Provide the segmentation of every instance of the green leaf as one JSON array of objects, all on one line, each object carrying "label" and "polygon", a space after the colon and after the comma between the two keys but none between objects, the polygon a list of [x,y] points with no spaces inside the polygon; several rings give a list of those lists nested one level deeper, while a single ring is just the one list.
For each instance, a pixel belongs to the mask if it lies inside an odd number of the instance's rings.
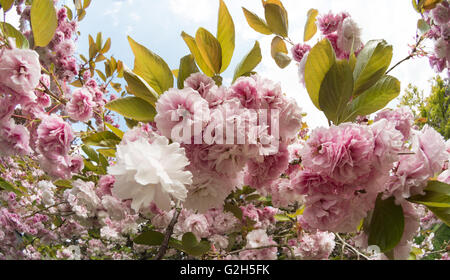
[{"label": "green leaf", "polygon": [[446,225],[450,226],[450,207],[446,208],[442,207],[428,207],[428,209],[434,213],[439,219],[443,221]]},{"label": "green leaf", "polygon": [[151,104],[144,100],[140,98],[136,97],[127,97],[125,98],[117,99],[110,102],[105,105],[106,108],[116,112],[127,118],[142,122],[152,122],[156,114],[156,110]]},{"label": "green leaf", "polygon": [[183,89],[184,87],[184,82],[191,74],[199,72],[199,70],[196,65],[195,62],[194,58],[192,55],[188,55],[183,57],[180,61],[180,65],[178,75],[177,85],[179,89]]},{"label": "green leaf", "polygon": [[12,192],[19,196],[23,195],[22,191],[21,191],[15,186],[4,179],[0,177],[0,189],[2,189],[8,192]]},{"label": "green leaf", "polygon": [[346,60],[342,60],[336,62],[327,73],[321,85],[319,96],[319,105],[329,120],[331,120],[336,125],[340,124],[347,105],[351,99],[353,91],[353,76],[351,67]]},{"label": "green leaf", "polygon": [[417,27],[421,34],[423,34],[427,33],[430,29],[431,28],[429,24],[424,20],[423,19],[419,19],[417,23]]},{"label": "green leaf", "polygon": [[391,45],[388,45],[386,41],[382,40],[370,40],[365,46],[358,56],[354,72],[355,87],[354,92],[354,96],[357,96],[373,86],[386,72],[391,62],[393,54],[393,49]]},{"label": "green leaf", "polygon": [[232,213],[237,219],[242,220],[243,216],[243,213],[241,209],[237,206],[233,204],[229,203],[225,203],[224,206],[224,211]]},{"label": "green leaf", "polygon": [[383,200],[381,198],[381,194],[377,199],[375,207],[370,224],[368,240],[368,245],[377,245],[383,253],[388,252],[395,248],[402,238],[404,230],[404,216],[402,207],[395,204],[395,198],[393,197]]},{"label": "green leaf", "polygon": [[281,214],[276,214],[274,217],[277,221],[282,222],[290,222],[291,220],[288,216]]},{"label": "green leaf", "polygon": [[279,5],[271,3],[268,3],[264,5],[265,13],[265,17],[267,24],[273,33],[274,33],[283,37],[287,37],[288,35],[288,23],[287,14],[285,10]]},{"label": "green leaf", "polygon": [[444,249],[446,246],[450,241],[450,228],[449,226],[445,224],[441,224],[434,232],[435,237],[434,237],[432,242],[434,247],[434,250],[437,250]]},{"label": "green leaf", "polygon": [[83,142],[85,145],[103,147],[111,147],[115,149],[116,145],[120,144],[121,140],[118,136],[113,133],[109,131],[103,131],[101,132],[95,133],[83,138]]},{"label": "green leaf", "polygon": [[58,24],[56,12],[53,0],[33,0],[31,9],[30,13],[31,19],[31,24],[34,38],[35,46],[44,47],[48,45],[53,38]]},{"label": "green leaf", "polygon": [[196,42],[194,38],[183,31],[181,35],[187,45],[195,59],[199,67],[203,72],[206,76],[213,77],[215,73],[213,71],[207,64],[203,58],[202,54],[201,54]]},{"label": "green leaf", "polygon": [[187,253],[194,256],[201,256],[208,252],[211,248],[211,244],[210,243],[206,241],[202,241],[198,242],[196,236],[191,232],[189,232],[184,234],[182,238],[182,242],[183,250]]},{"label": "green leaf", "polygon": [[439,181],[429,181],[427,186],[424,191],[426,195],[417,195],[410,198],[408,200],[413,203],[422,204],[426,206],[437,207],[441,207],[450,208],[450,185]]},{"label": "green leaf", "polygon": [[397,97],[400,93],[401,88],[400,83],[397,79],[391,76],[385,75],[374,85],[362,94],[352,101],[351,107],[351,111],[353,116],[362,115],[362,116],[369,115],[382,109],[391,101]]},{"label": "green leaf", "polygon": [[14,27],[8,23],[4,22],[1,25],[3,31],[6,36],[10,37],[15,39],[16,47],[18,48],[25,49],[29,49],[29,43],[25,36],[19,31]]},{"label": "green leaf", "polygon": [[332,46],[328,39],[324,39],[316,44],[310,51],[306,62],[305,69],[305,85],[309,95],[314,105],[320,110],[319,97],[320,89],[323,81],[326,75],[331,68],[335,63],[336,60],[334,51]]},{"label": "green leaf", "polygon": [[286,67],[290,64],[291,60],[289,56],[287,56],[288,52],[286,45],[284,41],[281,37],[277,36],[272,40],[271,47],[271,54],[277,65],[282,69]]},{"label": "green leaf", "polygon": [[219,74],[222,66],[222,51],[221,46],[219,42],[210,32],[203,28],[198,28],[195,39],[196,44],[203,59],[210,69],[212,69],[215,74]]},{"label": "green leaf", "polygon": [[243,7],[242,8],[247,22],[251,28],[258,32],[262,34],[269,35],[274,34],[268,26],[266,22],[255,14],[251,12]]},{"label": "green leaf", "polygon": [[260,46],[258,41],[256,41],[252,49],[243,59],[237,67],[234,75],[233,82],[238,78],[250,72],[261,62],[262,58]]},{"label": "green leaf", "polygon": [[219,15],[217,31],[217,38],[220,44],[222,53],[222,65],[220,71],[220,73],[224,72],[228,67],[232,59],[235,47],[235,26],[232,18],[228,10],[226,5],[223,0],[220,0]]},{"label": "green leaf", "polygon": [[99,162],[99,158],[97,152],[96,154],[95,150],[86,145],[83,145],[82,148],[83,151],[85,152],[89,159],[95,162]]},{"label": "green leaf", "polygon": [[146,101],[154,106],[159,97],[158,93],[156,93],[154,89],[141,77],[134,73],[129,69],[125,68],[123,73],[124,77],[128,84],[127,88],[127,92]]},{"label": "green leaf", "polygon": [[316,18],[318,14],[318,10],[314,9],[310,9],[307,14],[307,21],[305,25],[304,34],[304,42],[306,42],[310,40],[316,33],[317,31]]},{"label": "green leaf", "polygon": [[163,93],[173,86],[174,80],[173,75],[169,67],[165,61],[160,57],[145,47],[139,44],[130,37],[128,37],[128,40],[135,56],[135,67],[133,71],[140,76],[159,94]]},{"label": "green leaf", "polygon": [[72,183],[70,180],[57,180],[53,182],[54,185],[60,188],[66,189],[70,189],[73,188]]},{"label": "green leaf", "polygon": [[6,12],[10,10],[14,2],[14,0],[0,0],[0,4],[4,12]]},{"label": "green leaf", "polygon": [[159,232],[150,230],[151,231],[146,231],[137,236],[133,241],[134,243],[142,245],[153,246],[157,246],[161,245],[164,239],[164,234]]}]

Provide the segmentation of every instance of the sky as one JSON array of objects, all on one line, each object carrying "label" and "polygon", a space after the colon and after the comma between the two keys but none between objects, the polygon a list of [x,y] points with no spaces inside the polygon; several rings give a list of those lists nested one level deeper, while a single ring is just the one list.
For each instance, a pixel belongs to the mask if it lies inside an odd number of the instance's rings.
[{"label": "sky", "polygon": [[[197,29],[203,27],[216,34],[219,0],[92,0],[91,6],[87,10],[87,15],[80,25],[81,35],[78,42],[78,53],[88,53],[88,34],[103,33],[103,38],[111,37],[113,43],[109,54],[123,61],[131,69],[134,65],[134,57],[126,39],[128,35],[162,57],[173,70],[179,67],[179,59],[190,52],[180,35],[182,31],[194,36]],[[335,13],[347,10],[362,29],[363,42],[373,39],[384,39],[394,47],[393,64],[406,57],[409,50],[408,44],[414,43],[417,21],[419,16],[413,9],[410,0],[379,0],[375,1],[361,0],[281,0],[289,13],[289,37],[295,42],[302,42],[304,28],[307,13],[310,8],[318,9],[320,15],[331,11]],[[260,0],[225,0],[236,26],[236,49],[230,66],[224,74],[224,84],[229,85],[236,66],[251,48],[256,40],[260,42],[263,58],[262,62],[255,70],[261,75],[281,84],[284,93],[294,98],[307,114],[306,120],[310,127],[327,126],[326,117],[314,107],[306,91],[299,81],[297,63],[291,63],[286,69],[279,69],[270,55],[270,43],[273,37],[260,34],[249,27],[243,14],[241,7],[247,8],[261,17],[265,14]],[[429,80],[435,75],[426,58],[417,58],[406,62],[390,73],[402,82],[402,92],[410,82],[425,90],[425,95],[429,87]],[[312,46],[319,40],[317,35],[309,42]],[[388,106],[395,107],[395,101]],[[68,5],[72,0],[64,0]]]}]

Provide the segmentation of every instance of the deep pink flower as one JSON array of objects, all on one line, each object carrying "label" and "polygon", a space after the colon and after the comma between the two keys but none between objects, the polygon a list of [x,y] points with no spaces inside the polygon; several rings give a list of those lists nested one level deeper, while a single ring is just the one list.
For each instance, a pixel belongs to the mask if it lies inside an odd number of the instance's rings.
[{"label": "deep pink flower", "polygon": [[292,49],[291,51],[293,55],[294,60],[298,62],[300,62],[306,53],[310,51],[311,47],[309,45],[305,44],[296,44]]},{"label": "deep pink flower", "polygon": [[339,15],[334,15],[333,13],[329,12],[329,13],[318,17],[317,22],[318,20],[318,26],[323,35],[327,35],[337,31],[338,27],[342,20],[342,17]]}]

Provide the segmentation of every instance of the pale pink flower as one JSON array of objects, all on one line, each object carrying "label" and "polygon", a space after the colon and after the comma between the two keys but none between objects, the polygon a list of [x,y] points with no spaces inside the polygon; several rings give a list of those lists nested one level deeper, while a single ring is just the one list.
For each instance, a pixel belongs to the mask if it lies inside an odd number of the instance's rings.
[{"label": "pale pink flower", "polygon": [[302,109],[298,106],[296,101],[292,98],[285,98],[279,114],[280,119],[279,124],[279,133],[281,137],[284,141],[289,141],[296,138],[300,131],[302,127],[302,123],[303,113]]},{"label": "pale pink flower", "polygon": [[33,91],[38,86],[41,75],[41,67],[38,54],[34,51],[21,49],[3,49],[0,55],[0,85],[3,89],[3,91],[11,90],[17,94],[27,96],[34,101],[35,98]]},{"label": "pale pink flower", "polygon": [[450,184],[450,169],[448,169],[446,170],[439,175],[437,179],[438,181],[443,182],[447,184]]},{"label": "pale pink flower", "polygon": [[89,91],[84,88],[82,88],[74,91],[71,98],[70,102],[66,105],[66,109],[69,116],[73,120],[85,122],[92,118],[93,114],[93,109],[96,104],[92,101],[92,96]]},{"label": "pale pink flower", "polygon": [[51,115],[43,119],[37,130],[38,137],[37,142],[37,147],[40,153],[47,158],[52,159],[56,159],[60,156],[67,155],[70,149],[70,146],[74,136],[72,129],[69,124],[63,121],[60,117],[55,115]]},{"label": "pale pink flower", "polygon": [[393,122],[395,125],[395,129],[399,130],[404,136],[403,140],[407,140],[410,136],[411,128],[414,124],[414,117],[411,111],[408,107],[403,107],[395,110],[387,109],[382,111],[377,114],[375,120],[376,121],[383,119],[387,119],[389,122]]},{"label": "pale pink flower", "polygon": [[55,49],[57,57],[67,57],[72,56],[75,52],[76,48],[75,43],[71,40],[65,40],[57,45]]},{"label": "pale pink flower", "polygon": [[333,126],[327,129],[323,128],[319,128],[314,130],[304,149],[301,150],[302,162],[306,168],[325,174],[338,182],[346,184],[351,183],[368,175],[371,170],[371,163],[373,159],[374,145],[374,140],[373,135],[369,128],[364,126],[360,126],[355,124],[346,123],[337,127]]},{"label": "pale pink flower", "polygon": [[338,35],[337,46],[347,54],[351,54],[350,53],[353,47],[354,52],[358,51],[362,46],[361,35],[361,31],[360,29],[354,20],[348,17],[342,21],[342,22],[339,26],[338,31]]},{"label": "pale pink flower", "polygon": [[207,220],[205,216],[200,214],[190,214],[184,221],[182,227],[184,232],[192,232],[197,238],[199,241],[201,238],[205,238],[209,236],[209,225]]},{"label": "pale pink flower", "polygon": [[[207,124],[210,117],[210,113],[208,103],[201,97],[199,93],[190,88],[186,88],[182,90],[171,89],[163,94],[158,100],[156,107],[157,114],[155,120],[158,130],[165,136],[169,138],[175,137],[175,140],[190,141],[192,137],[197,135]],[[192,135],[184,135],[183,129],[188,130]]]},{"label": "pale pink flower", "polygon": [[29,145],[30,137],[29,131],[24,126],[20,125],[16,125],[12,119],[8,119],[10,120],[0,121],[0,155],[7,156],[18,155],[22,156],[27,155],[31,153],[31,149]]},{"label": "pale pink flower", "polygon": [[201,213],[203,213],[212,208],[219,208],[223,206],[225,200],[237,185],[237,182],[229,177],[221,176],[214,172],[197,171],[193,171],[193,181],[192,185],[187,186],[188,192],[184,207],[188,209],[197,210]]},{"label": "pale pink flower", "polygon": [[[246,248],[248,249],[264,247],[264,246],[277,245],[267,234],[265,230],[260,229],[258,230],[254,230],[247,234],[247,243]],[[248,250],[244,251],[239,254],[239,259],[244,260],[275,260],[277,257],[277,249],[275,246],[272,248],[260,249],[252,250]]]},{"label": "pale pink flower", "polygon": [[202,73],[198,72],[199,73],[194,73],[189,76],[184,82],[184,86],[188,88],[191,88],[196,91],[204,98],[215,85],[215,83],[213,79],[209,77]]},{"label": "pale pink flower", "polygon": [[270,186],[273,182],[279,178],[287,169],[289,164],[289,153],[285,147],[282,147],[278,153],[274,155],[265,156],[262,162],[257,162],[253,160],[249,161],[248,166],[247,172],[244,179],[244,183],[254,188],[259,189]]},{"label": "pale pink flower", "polygon": [[303,260],[327,260],[333,251],[336,245],[334,241],[335,237],[334,233],[325,232],[321,231],[310,233],[304,233],[300,236],[298,240],[292,240],[289,242],[293,248],[295,256]]},{"label": "pale pink flower", "polygon": [[450,8],[448,2],[444,1],[444,2],[437,5],[431,12],[432,17],[436,25],[443,25],[449,22],[450,20]]},{"label": "pale pink flower", "polygon": [[304,196],[298,194],[296,187],[292,184],[290,180],[285,178],[279,178],[273,182],[267,191],[272,197],[272,202],[273,206],[278,207],[286,207],[298,201],[301,205],[304,201]]}]

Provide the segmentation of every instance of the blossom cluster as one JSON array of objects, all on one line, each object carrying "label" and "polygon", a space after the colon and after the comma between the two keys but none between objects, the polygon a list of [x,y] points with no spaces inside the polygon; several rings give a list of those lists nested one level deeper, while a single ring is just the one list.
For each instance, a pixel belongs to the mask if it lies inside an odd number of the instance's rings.
[{"label": "blossom cluster", "polygon": [[[321,33],[322,37],[329,40],[333,48],[338,59],[348,59],[352,52],[357,56],[364,46],[361,37],[361,30],[357,24],[348,13],[344,12],[337,14],[330,13],[322,15],[317,18],[317,25]],[[302,44],[300,43],[293,46],[291,50],[294,59],[299,65],[299,73],[302,83],[304,83],[304,71],[308,55],[311,48],[307,43]]]},{"label": "blossom cluster", "polygon": [[440,73],[447,69],[447,73],[450,75],[449,68],[450,70],[450,5],[449,1],[445,0],[438,4],[432,10],[426,11],[423,15],[424,19],[430,27],[430,30],[425,34],[427,38],[433,39],[434,47],[433,53],[429,54],[428,56],[430,64],[435,71]]},{"label": "blossom cluster", "polygon": [[[189,135],[190,143],[182,142],[189,162],[188,170],[193,174],[193,182],[187,187],[188,191],[184,206],[189,209],[205,212],[209,209],[221,207],[225,199],[233,190],[246,184],[256,189],[268,188],[271,192],[270,186],[287,170],[289,163],[289,152],[287,148],[295,139],[301,128],[302,112],[294,100],[286,97],[282,92],[280,85],[256,75],[239,78],[231,87],[217,86],[212,79],[200,73],[191,75],[185,82],[185,88],[181,90],[171,89],[162,95],[156,105],[157,114],[155,118],[156,127],[161,134],[175,141],[180,139],[173,136],[173,131],[179,131],[179,127],[193,129],[194,133]],[[216,140],[208,143],[206,135]],[[226,142],[221,140],[226,137]]]}]

